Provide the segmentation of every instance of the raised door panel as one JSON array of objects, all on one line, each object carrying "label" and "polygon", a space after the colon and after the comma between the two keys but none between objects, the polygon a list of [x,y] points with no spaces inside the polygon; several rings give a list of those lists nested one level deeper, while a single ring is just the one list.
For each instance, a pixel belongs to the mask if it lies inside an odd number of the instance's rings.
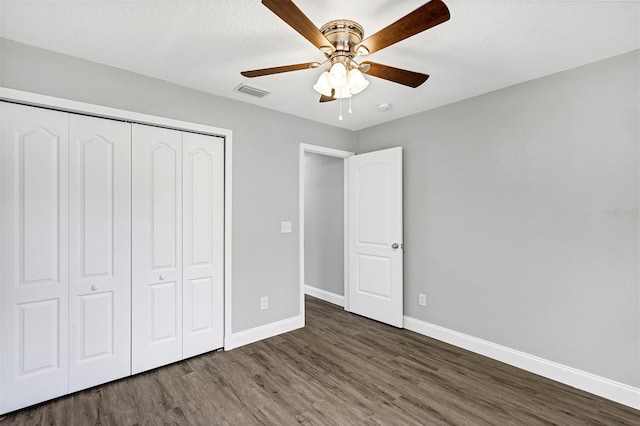
[{"label": "raised door panel", "polygon": [[[391,239],[390,218],[390,181],[391,165],[387,163],[375,162],[368,164],[364,164],[355,171],[356,183],[356,205],[357,224],[356,233],[357,243],[373,247],[389,247],[392,243]],[[377,212],[373,216],[371,212]]]},{"label": "raised door panel", "polygon": [[69,115],[70,151],[70,304],[69,391],[75,391],[126,376],[130,374],[131,282],[131,125],[123,122],[75,115]]},{"label": "raised door panel", "polygon": [[183,138],[183,207],[184,229],[183,281],[184,285],[183,354],[185,358],[223,347],[223,295],[224,193],[224,138],[184,133]]},{"label": "raised door panel", "polygon": [[67,347],[68,343],[68,174],[68,114],[1,102],[0,113],[2,120],[0,138],[0,190],[2,203],[0,210],[0,307],[1,327],[0,350],[2,354],[0,384],[0,412],[10,411],[65,394],[68,389]]},{"label": "raised door panel", "polygon": [[182,136],[181,132],[142,125],[132,125],[132,304],[132,372],[137,373],[182,359]]}]

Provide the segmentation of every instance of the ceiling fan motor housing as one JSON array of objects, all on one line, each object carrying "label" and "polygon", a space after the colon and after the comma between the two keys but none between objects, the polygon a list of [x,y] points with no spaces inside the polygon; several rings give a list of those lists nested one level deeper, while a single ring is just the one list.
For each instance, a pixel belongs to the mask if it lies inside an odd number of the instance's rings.
[{"label": "ceiling fan motor housing", "polygon": [[320,30],[327,40],[331,42],[335,50],[333,53],[324,53],[330,59],[332,64],[338,62],[343,62],[349,70],[351,61],[356,56],[355,47],[363,40],[364,34],[364,28],[359,24],[350,20],[335,20],[327,23],[320,28]]}]

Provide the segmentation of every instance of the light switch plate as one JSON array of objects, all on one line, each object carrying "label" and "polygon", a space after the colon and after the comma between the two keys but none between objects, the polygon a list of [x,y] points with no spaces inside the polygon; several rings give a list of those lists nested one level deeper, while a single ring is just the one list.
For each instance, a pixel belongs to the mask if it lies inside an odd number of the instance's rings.
[{"label": "light switch plate", "polygon": [[281,233],[291,233],[292,231],[292,225],[290,221],[284,221],[286,222],[281,222]]}]

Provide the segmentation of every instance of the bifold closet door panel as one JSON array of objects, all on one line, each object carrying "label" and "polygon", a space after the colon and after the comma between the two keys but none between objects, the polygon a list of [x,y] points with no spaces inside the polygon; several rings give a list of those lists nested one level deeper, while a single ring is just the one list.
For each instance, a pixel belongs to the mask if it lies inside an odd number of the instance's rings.
[{"label": "bifold closet door panel", "polygon": [[69,337],[69,391],[72,392],[130,375],[131,301],[131,125],[127,123],[71,114],[69,118],[70,162],[70,227],[69,316],[70,320]]},{"label": "bifold closet door panel", "polygon": [[183,296],[184,300],[183,339],[183,357],[190,357],[223,347],[223,315],[224,207],[224,138],[188,133],[183,133]]},{"label": "bifold closet door panel", "polygon": [[182,158],[182,132],[135,124],[132,127],[132,372],[137,373],[182,359]]},{"label": "bifold closet door panel", "polygon": [[7,412],[62,395],[68,391],[68,192],[68,114],[43,109],[0,102],[1,131],[0,150],[0,298],[1,344],[0,412]]}]

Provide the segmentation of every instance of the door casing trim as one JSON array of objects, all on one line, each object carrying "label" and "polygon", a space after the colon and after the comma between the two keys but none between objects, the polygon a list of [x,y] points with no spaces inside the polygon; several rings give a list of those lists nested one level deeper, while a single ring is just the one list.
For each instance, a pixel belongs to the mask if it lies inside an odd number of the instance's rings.
[{"label": "door casing trim", "polygon": [[[299,154],[299,255],[300,287],[300,312],[304,323],[305,316],[304,301],[305,292],[304,267],[305,254],[304,256],[304,203],[305,199],[304,188],[304,154],[308,152],[334,157],[346,159],[355,153],[347,151],[302,143],[301,142]],[[348,161],[344,161],[344,167],[343,171],[344,177],[344,275],[344,306],[345,310],[349,311],[348,290],[349,265],[348,258],[348,238],[349,234],[348,221],[348,180],[349,176],[348,171]]]}]

